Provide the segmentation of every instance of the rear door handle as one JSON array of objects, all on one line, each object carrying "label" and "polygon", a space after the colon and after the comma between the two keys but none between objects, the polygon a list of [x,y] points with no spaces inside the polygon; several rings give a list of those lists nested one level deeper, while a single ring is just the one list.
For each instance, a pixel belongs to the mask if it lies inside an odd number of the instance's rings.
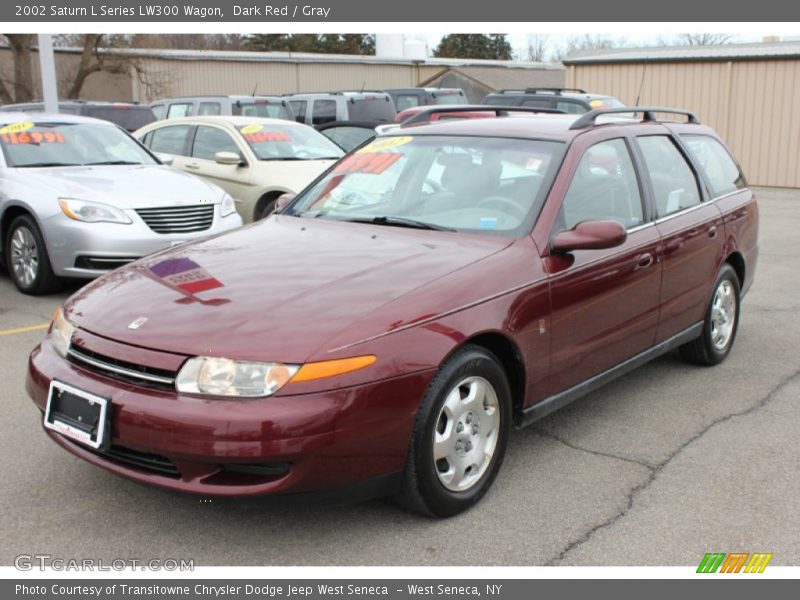
[{"label": "rear door handle", "polygon": [[716,226],[712,226],[708,228],[708,235],[711,239],[716,238],[717,234],[717,230]]},{"label": "rear door handle", "polygon": [[195,163],[189,163],[185,165],[187,169],[197,170],[200,168],[199,164]]},{"label": "rear door handle", "polygon": [[637,268],[646,268],[652,265],[654,261],[654,258],[652,254],[648,253],[647,254],[643,254],[639,256],[637,263]]}]

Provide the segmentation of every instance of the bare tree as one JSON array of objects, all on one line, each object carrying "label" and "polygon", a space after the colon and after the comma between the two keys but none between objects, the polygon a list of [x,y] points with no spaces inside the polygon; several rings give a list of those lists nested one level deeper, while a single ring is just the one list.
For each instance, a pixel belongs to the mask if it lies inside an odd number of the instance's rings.
[{"label": "bare tree", "polygon": [[524,56],[524,60],[532,62],[544,62],[549,51],[550,43],[550,35],[543,33],[538,33],[534,34],[528,34],[526,37],[526,46]]},{"label": "bare tree", "polygon": [[717,33],[687,33],[681,35],[678,42],[687,45],[721,45],[731,43],[736,41],[737,36],[733,34]]},{"label": "bare tree", "polygon": [[556,52],[556,59],[560,60],[565,57],[574,52],[588,50],[603,50],[627,46],[627,41],[623,38],[611,38],[610,36],[601,34],[587,34],[572,36],[567,40],[565,45],[559,48]]},{"label": "bare tree", "polygon": [[0,76],[0,99],[4,104],[16,102],[25,102],[31,100],[34,95],[34,89],[32,55],[31,50],[35,36],[31,34],[5,34],[4,37],[11,51],[13,64],[13,79],[8,79]]}]

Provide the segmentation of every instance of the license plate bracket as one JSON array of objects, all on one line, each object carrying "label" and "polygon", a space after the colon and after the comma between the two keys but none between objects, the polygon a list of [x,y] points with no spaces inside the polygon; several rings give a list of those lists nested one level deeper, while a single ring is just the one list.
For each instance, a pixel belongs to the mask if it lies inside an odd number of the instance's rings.
[{"label": "license plate bracket", "polygon": [[44,419],[44,426],[66,437],[95,449],[101,449],[108,445],[109,429],[109,399],[93,394],[57,380],[52,380],[50,385]]}]

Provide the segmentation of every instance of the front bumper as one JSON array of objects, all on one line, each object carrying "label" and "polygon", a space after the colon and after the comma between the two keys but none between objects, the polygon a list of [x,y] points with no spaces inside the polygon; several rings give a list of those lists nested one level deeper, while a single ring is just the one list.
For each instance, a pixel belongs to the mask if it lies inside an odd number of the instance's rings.
[{"label": "front bumper", "polygon": [[[121,460],[112,453],[98,453],[47,429],[46,433],[64,449],[87,461],[130,479],[172,490],[219,496],[237,496],[324,491],[397,473],[403,469],[418,404],[434,372],[424,371],[363,385],[323,393],[277,396],[255,400],[207,400],[123,383],[85,369],[58,356],[47,339],[31,353],[26,389],[41,411],[46,405],[49,382],[54,378],[111,400],[111,448],[168,460],[177,473],[170,474]],[[273,474],[257,472],[265,466],[277,466]],[[254,472],[242,472],[240,465],[257,466]]]},{"label": "front bumper", "polygon": [[45,219],[42,224],[51,264],[55,274],[61,277],[94,278],[118,266],[177,244],[224,232],[242,225],[242,219],[236,212],[221,218],[219,214],[219,205],[215,205],[213,222],[210,228],[203,231],[192,233],[159,234],[150,229],[133,209],[125,211],[133,222],[129,224],[103,223],[86,223],[73,220],[61,214]]}]

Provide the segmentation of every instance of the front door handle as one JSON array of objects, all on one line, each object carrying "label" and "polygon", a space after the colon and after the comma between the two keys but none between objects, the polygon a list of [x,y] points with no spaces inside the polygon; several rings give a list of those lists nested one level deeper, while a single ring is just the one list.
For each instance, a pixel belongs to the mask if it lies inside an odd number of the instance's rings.
[{"label": "front door handle", "polygon": [[717,230],[716,226],[712,226],[708,228],[708,236],[713,239],[716,238],[717,234]]},{"label": "front door handle", "polygon": [[646,268],[652,265],[654,261],[654,257],[651,253],[647,253],[639,256],[637,263],[637,268],[642,268],[640,269]]},{"label": "front door handle", "polygon": [[200,168],[199,164],[195,163],[189,163],[185,165],[187,169],[196,170],[200,169]]}]

